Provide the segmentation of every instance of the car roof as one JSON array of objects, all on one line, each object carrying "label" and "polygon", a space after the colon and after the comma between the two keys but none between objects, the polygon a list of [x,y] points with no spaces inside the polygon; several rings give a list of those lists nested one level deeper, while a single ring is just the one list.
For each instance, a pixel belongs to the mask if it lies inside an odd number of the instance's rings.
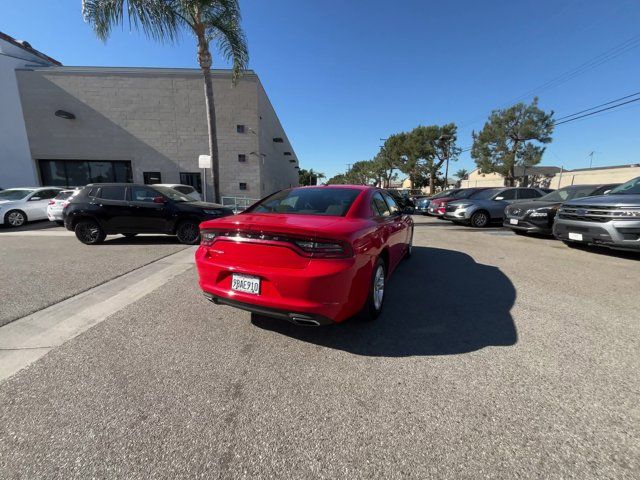
[{"label": "car roof", "polygon": [[62,187],[56,187],[54,186],[50,187],[46,186],[44,187],[14,187],[3,190],[3,191],[20,190],[38,191],[43,190],[55,189],[62,190]]},{"label": "car roof", "polygon": [[305,186],[291,187],[292,189],[295,188],[299,189],[308,188],[338,189],[345,188],[363,190],[377,189],[379,188],[367,185],[343,184],[336,184],[334,185],[315,185]]}]

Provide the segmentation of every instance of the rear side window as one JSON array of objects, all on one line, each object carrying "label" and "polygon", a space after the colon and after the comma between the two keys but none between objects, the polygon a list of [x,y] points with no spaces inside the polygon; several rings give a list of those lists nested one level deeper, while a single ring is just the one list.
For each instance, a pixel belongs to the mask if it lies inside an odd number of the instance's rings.
[{"label": "rear side window", "polygon": [[385,201],[382,196],[379,192],[374,194],[372,201],[372,209],[375,216],[386,217],[390,216],[391,214],[386,202]]},{"label": "rear side window", "polygon": [[269,196],[245,211],[257,213],[279,213],[313,215],[344,216],[360,193],[360,189],[340,188],[328,188],[324,187],[312,188],[307,187],[281,191]]},{"label": "rear side window", "polygon": [[519,191],[518,199],[531,199],[540,197],[541,195],[537,190],[533,189],[526,188]]},{"label": "rear side window", "polygon": [[399,208],[397,203],[393,197],[392,196],[385,193],[384,195],[384,199],[385,199],[388,205],[390,211],[392,215],[399,211]]},{"label": "rear side window", "polygon": [[515,200],[516,196],[516,190],[514,189],[509,189],[499,193],[500,194],[496,196],[496,199],[500,198],[504,200]]},{"label": "rear side window", "polygon": [[137,202],[153,202],[155,197],[161,196],[159,192],[154,189],[146,187],[140,187],[136,186],[132,187],[131,200]]},{"label": "rear side window", "polygon": [[100,188],[100,198],[107,200],[112,200],[121,201],[125,200],[125,187],[121,186],[104,186]]}]

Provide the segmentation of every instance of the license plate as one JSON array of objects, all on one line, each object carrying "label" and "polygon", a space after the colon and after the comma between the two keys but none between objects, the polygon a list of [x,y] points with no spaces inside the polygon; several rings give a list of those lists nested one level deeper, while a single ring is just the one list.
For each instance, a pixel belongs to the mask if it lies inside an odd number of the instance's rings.
[{"label": "license plate", "polygon": [[232,274],[232,284],[231,286],[232,290],[238,291],[255,295],[260,295],[260,278],[246,275]]},{"label": "license plate", "polygon": [[518,219],[510,219],[510,224],[517,225],[518,223]]},{"label": "license plate", "polygon": [[583,241],[583,235],[579,233],[575,233],[571,232],[567,235],[570,240]]}]

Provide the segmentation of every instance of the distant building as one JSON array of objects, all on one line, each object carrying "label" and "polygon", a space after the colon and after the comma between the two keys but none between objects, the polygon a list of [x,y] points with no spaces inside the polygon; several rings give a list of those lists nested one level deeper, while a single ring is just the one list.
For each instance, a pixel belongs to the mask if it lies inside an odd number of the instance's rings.
[{"label": "distant building", "polygon": [[[0,138],[0,187],[35,185],[72,186],[101,181],[117,181],[145,183],[186,183],[201,191],[206,181],[208,198],[212,198],[211,169],[206,170],[206,178],[198,167],[198,155],[208,154],[208,136],[202,75],[199,69],[68,67],[46,56],[41,57],[23,48],[21,55],[35,57],[11,63],[3,62],[0,66],[0,78],[13,82],[11,124],[22,136],[22,145],[14,146],[16,133]],[[236,87],[232,86],[230,70],[212,70],[220,168],[220,195],[260,198],[277,190],[298,185],[298,159],[257,75],[251,71],[246,72]]]},{"label": "distant building", "polygon": [[[558,167],[535,166],[526,168],[522,167],[516,167],[516,181],[519,186],[539,186],[557,189],[565,186],[577,184],[588,184],[623,183],[633,178],[640,176],[640,164],[630,164],[624,165],[599,167],[569,170],[564,170]],[[469,174],[467,179],[461,181],[461,188],[478,187],[503,187],[505,178],[498,174],[492,173],[482,174],[479,169],[475,169]]]}]

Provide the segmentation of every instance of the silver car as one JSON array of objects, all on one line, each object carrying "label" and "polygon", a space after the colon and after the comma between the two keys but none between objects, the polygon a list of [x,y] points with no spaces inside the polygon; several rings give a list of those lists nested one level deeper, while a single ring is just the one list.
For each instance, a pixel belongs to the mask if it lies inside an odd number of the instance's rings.
[{"label": "silver car", "polygon": [[0,225],[4,224],[13,227],[18,227],[23,225],[28,221],[47,219],[47,208],[49,201],[55,197],[62,189],[58,187],[40,187],[28,188],[12,188],[0,191]]},{"label": "silver car", "polygon": [[485,227],[494,221],[503,221],[505,209],[509,204],[519,200],[529,200],[541,197],[548,193],[538,188],[519,188],[491,188],[475,193],[471,198],[449,202],[445,210],[444,218],[459,223],[465,223],[477,228]]},{"label": "silver car", "polygon": [[640,176],[613,189],[605,196],[582,198],[568,201],[560,207],[553,226],[553,235],[570,246],[583,245],[596,245],[616,249],[640,251]]}]

